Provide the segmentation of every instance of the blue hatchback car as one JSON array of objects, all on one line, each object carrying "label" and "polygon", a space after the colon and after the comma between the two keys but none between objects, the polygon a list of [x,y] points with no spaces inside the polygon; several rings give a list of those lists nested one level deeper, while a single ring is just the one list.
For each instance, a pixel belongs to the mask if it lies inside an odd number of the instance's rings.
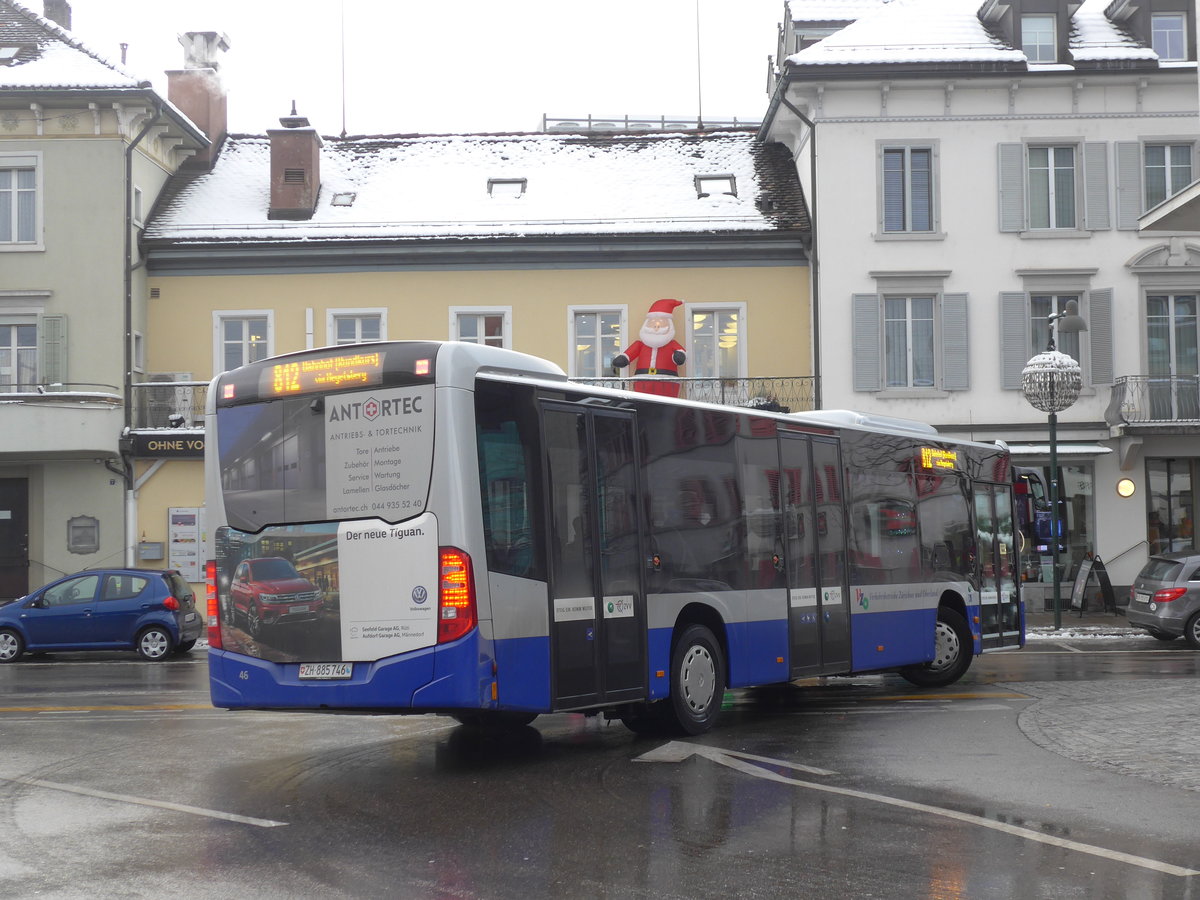
[{"label": "blue hatchback car", "polygon": [[61,578],[21,598],[0,604],[0,664],[14,662],[25,652],[133,649],[145,660],[158,661],[171,654],[191,651],[204,627],[191,588],[177,570],[122,568],[89,570]]}]

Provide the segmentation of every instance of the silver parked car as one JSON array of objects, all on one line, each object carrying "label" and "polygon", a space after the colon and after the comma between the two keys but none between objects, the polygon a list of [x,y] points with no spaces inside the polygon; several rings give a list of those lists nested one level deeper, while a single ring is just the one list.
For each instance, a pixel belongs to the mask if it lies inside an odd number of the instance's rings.
[{"label": "silver parked car", "polygon": [[1182,635],[1193,648],[1200,649],[1200,554],[1192,553],[1169,553],[1152,556],[1136,577],[1132,586],[1126,614],[1130,624],[1144,628],[1153,636],[1162,640],[1172,640]]}]

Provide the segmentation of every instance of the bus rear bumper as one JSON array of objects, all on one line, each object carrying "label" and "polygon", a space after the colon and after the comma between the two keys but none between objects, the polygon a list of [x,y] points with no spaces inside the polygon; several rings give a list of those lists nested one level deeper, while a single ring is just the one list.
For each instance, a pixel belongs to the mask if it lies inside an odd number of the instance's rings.
[{"label": "bus rear bumper", "polygon": [[299,679],[300,663],[277,663],[223,650],[209,649],[210,691],[213,706],[231,709],[338,709],[412,711],[491,708],[491,664],[481,657],[476,633],[450,644],[423,649],[375,661],[354,662],[350,678],[323,680]]}]

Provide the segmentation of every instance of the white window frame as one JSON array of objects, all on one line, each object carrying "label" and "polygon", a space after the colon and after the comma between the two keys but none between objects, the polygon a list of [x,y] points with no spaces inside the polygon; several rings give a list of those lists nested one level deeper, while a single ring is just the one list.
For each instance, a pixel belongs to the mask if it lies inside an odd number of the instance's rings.
[{"label": "white window frame", "polygon": [[[0,241],[0,252],[22,252],[41,251],[45,250],[44,235],[44,173],[42,151],[25,151],[20,153],[12,152],[0,152],[0,169],[10,169],[14,171],[32,168],[34,172],[34,189],[35,193],[34,212],[34,237],[32,241],[22,242],[18,240]],[[12,224],[16,238],[16,198],[14,189],[14,203]]]},{"label": "white window frame", "polygon": [[[1188,59],[1188,18],[1186,12],[1180,11],[1153,13],[1151,17],[1151,47],[1162,61],[1183,61]],[[1179,29],[1159,29],[1159,24],[1168,20],[1177,20],[1179,25]],[[1174,43],[1176,35],[1181,45],[1177,53],[1173,53],[1170,45]],[[1165,36],[1167,45],[1165,52],[1160,49],[1159,35]]]},{"label": "white window frame", "polygon": [[459,318],[464,315],[477,316],[499,315],[503,316],[503,326],[502,347],[506,349],[512,349],[512,306],[450,306],[449,310],[448,329],[449,340],[460,341]]},{"label": "white window frame", "polygon": [[[1021,16],[1020,24],[1021,34],[1021,48],[1026,57],[1029,64],[1052,64],[1058,62],[1057,53],[1057,31],[1058,27],[1057,18],[1053,13],[1048,14],[1039,13],[1035,14],[1025,14]],[[1050,58],[1043,58],[1039,49],[1036,59],[1031,53],[1031,45],[1026,44],[1026,37],[1025,24],[1034,20],[1048,20],[1050,24],[1050,37],[1049,48]],[[1032,47],[1043,48],[1048,46],[1044,43],[1035,43]]]},{"label": "white window frame", "polygon": [[[939,293],[922,291],[902,292],[883,292],[880,297],[881,327],[882,390],[886,392],[919,391],[936,391],[941,385],[941,368],[939,359],[941,298]],[[888,383],[889,362],[887,325],[889,321],[887,314],[888,301],[905,301],[905,364],[906,380],[904,384],[896,385]],[[913,300],[928,300],[930,305],[929,321],[932,329],[932,335],[929,350],[930,384],[918,385],[914,383]]]},{"label": "white window frame", "polygon": [[133,372],[141,373],[145,373],[145,338],[143,333],[135,330],[132,334],[131,359]]},{"label": "white window frame", "polygon": [[40,315],[33,311],[22,311],[3,309],[0,313],[0,325],[4,326],[23,327],[31,326],[35,328],[33,349],[34,353],[34,367],[33,382],[22,382],[14,380],[10,386],[7,381],[0,381],[0,391],[16,391],[20,386],[28,390],[32,384],[41,382],[43,369],[42,346],[43,335]]},{"label": "white window frame", "polygon": [[[684,307],[684,327],[685,334],[679,342],[684,345],[688,360],[679,374],[684,377],[718,377],[747,378],[748,342],[747,306],[745,302],[705,302],[703,303],[687,303]],[[693,337],[693,318],[698,313],[719,313],[723,312],[736,312],[739,325],[738,333],[737,374],[720,376],[715,373],[705,373],[694,370],[693,362],[697,359]]]},{"label": "white window frame", "polygon": [[[1196,165],[1195,143],[1186,139],[1175,140],[1158,139],[1142,141],[1141,177],[1142,181],[1142,207],[1145,211],[1174,196],[1195,179]],[[1147,150],[1153,147],[1164,147],[1165,188],[1166,192],[1164,197],[1151,204],[1148,194],[1149,180],[1147,176],[1150,166],[1147,157]],[[1172,177],[1173,166],[1170,161],[1172,148],[1183,147],[1188,151],[1189,168],[1186,180],[1182,184],[1174,185]]]},{"label": "white window frame", "polygon": [[252,309],[250,310],[216,310],[212,311],[213,331],[213,373],[218,374],[227,371],[224,367],[224,356],[223,325],[226,320],[242,320],[252,318],[266,318],[267,334],[267,345],[265,357],[274,356],[274,310],[264,309]]},{"label": "white window frame", "polygon": [[[876,239],[939,239],[945,237],[940,232],[939,143],[935,141],[877,141],[877,226]],[[887,190],[885,166],[888,154],[897,151],[904,151],[904,168],[903,175],[905,198],[905,228],[896,230],[888,230],[886,220]],[[929,183],[929,229],[915,231],[912,226],[912,176],[911,153],[915,150],[929,151],[930,156]]]},{"label": "white window frame", "polygon": [[[1027,144],[1025,152],[1025,169],[1026,217],[1029,230],[1036,232],[1074,232],[1082,230],[1081,218],[1083,213],[1081,192],[1082,148],[1078,143],[1063,141],[1059,142],[1040,142]],[[1073,221],[1071,225],[1061,225],[1057,223],[1055,196],[1055,151],[1069,148],[1072,152],[1072,165]],[[1034,225],[1032,210],[1034,190],[1031,181],[1033,166],[1031,155],[1033,150],[1047,150],[1047,191],[1048,225]]]},{"label": "white window frame", "polygon": [[594,378],[612,376],[611,372],[597,374],[577,372],[576,336],[575,326],[577,314],[605,314],[616,313],[619,317],[618,353],[624,350],[629,344],[628,333],[628,307],[624,305],[570,305],[567,307],[566,328],[567,340],[566,353],[568,376],[574,377]]},{"label": "white window frame", "polygon": [[[384,341],[388,339],[387,308],[329,308],[326,313],[326,346],[337,346],[336,320],[340,318],[362,318],[376,316],[380,319],[380,335],[379,340]],[[356,331],[360,330],[356,325]]]}]

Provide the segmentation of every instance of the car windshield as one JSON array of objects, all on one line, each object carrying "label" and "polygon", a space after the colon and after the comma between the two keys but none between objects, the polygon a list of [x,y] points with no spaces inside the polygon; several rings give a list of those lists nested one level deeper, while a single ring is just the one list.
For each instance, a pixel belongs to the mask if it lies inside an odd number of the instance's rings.
[{"label": "car windshield", "polygon": [[254,581],[268,581],[295,578],[299,575],[290,563],[282,559],[268,559],[257,561],[251,564],[251,576]]},{"label": "car windshield", "polygon": [[1181,561],[1158,558],[1151,558],[1139,574],[1139,579],[1164,582],[1173,582],[1179,579],[1183,566]]}]

